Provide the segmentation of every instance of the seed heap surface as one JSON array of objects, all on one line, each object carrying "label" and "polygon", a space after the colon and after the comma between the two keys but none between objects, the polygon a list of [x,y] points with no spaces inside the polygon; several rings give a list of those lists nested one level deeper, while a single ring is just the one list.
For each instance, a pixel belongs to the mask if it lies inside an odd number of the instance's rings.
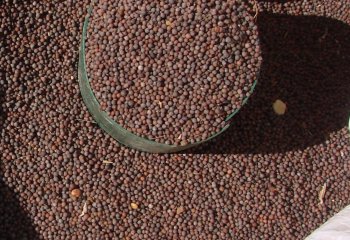
[{"label": "seed heap surface", "polygon": [[[77,57],[83,20],[89,1],[5,1],[0,2],[0,235],[0,239],[213,239],[303,239],[321,224],[350,203],[350,140],[347,125],[350,106],[350,53],[348,8],[331,6],[328,1],[296,1],[286,9],[286,3],[252,2],[251,6],[259,10],[256,23],[258,27],[263,61],[258,87],[247,106],[236,117],[231,128],[215,141],[185,153],[160,155],[143,153],[123,147],[102,131],[93,121],[80,96],[77,77]],[[275,111],[273,105],[278,100],[283,102],[283,111]],[[326,15],[318,6],[325,3]],[[345,7],[349,0],[340,1]]]},{"label": "seed heap surface", "polygon": [[261,61],[257,27],[247,4],[242,1],[187,1],[139,1],[138,5],[131,1],[117,1],[113,3],[99,0],[94,8],[90,22],[86,56],[88,72],[93,90],[102,107],[116,122],[137,135],[160,142],[169,144],[184,145],[205,139],[218,132],[226,125],[225,120],[230,114],[242,107],[243,100],[250,95],[250,90],[257,77]]}]

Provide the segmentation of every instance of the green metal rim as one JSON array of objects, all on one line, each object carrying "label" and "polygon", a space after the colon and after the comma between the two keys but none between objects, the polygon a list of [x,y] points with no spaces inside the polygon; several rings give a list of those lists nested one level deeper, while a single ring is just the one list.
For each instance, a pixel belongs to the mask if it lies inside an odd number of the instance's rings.
[{"label": "green metal rim", "polygon": [[[226,119],[227,125],[217,133],[202,141],[191,144],[181,146],[164,144],[140,137],[122,127],[122,126],[116,123],[113,119],[109,117],[107,113],[101,110],[100,105],[92,90],[87,74],[85,56],[85,43],[89,19],[92,11],[92,7],[90,7],[84,22],[80,47],[79,51],[78,74],[79,85],[81,94],[84,102],[92,116],[100,127],[120,143],[128,147],[147,152],[154,153],[171,153],[180,151],[191,148],[208,141],[216,137],[225,131],[230,126],[229,121],[241,109],[238,109],[231,114]],[[254,91],[257,81],[255,81],[251,88],[250,93]],[[246,97],[243,101],[242,106],[245,105],[249,97]]]}]

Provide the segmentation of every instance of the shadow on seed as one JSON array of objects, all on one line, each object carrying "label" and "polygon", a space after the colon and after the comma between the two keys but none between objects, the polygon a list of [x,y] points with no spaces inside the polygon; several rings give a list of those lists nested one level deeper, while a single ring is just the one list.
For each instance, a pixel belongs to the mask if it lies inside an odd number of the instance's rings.
[{"label": "shadow on seed", "polygon": [[[212,141],[188,152],[200,154],[219,153],[281,153],[293,150],[302,150],[308,147],[324,142],[332,132],[339,130],[347,125],[350,111],[350,26],[336,20],[324,17],[310,16],[294,16],[265,13],[260,13],[257,22],[261,44],[263,61],[259,82],[248,103],[242,109],[233,120],[230,128],[223,134]],[[278,98],[287,104],[287,111],[285,115],[279,116],[274,113],[272,105]]]},{"label": "shadow on seed", "polygon": [[[36,232],[30,218],[27,215],[20,205],[15,192],[6,184],[6,180],[4,177],[4,173],[2,164],[4,163],[5,159],[1,159],[1,156],[5,158],[6,154],[0,152],[0,240],[32,240],[39,239],[39,236]],[[7,88],[6,83],[6,77],[9,77],[6,73],[4,69],[0,69],[0,136],[1,138],[5,137],[5,133],[4,124],[6,120],[7,114],[5,110],[4,103],[5,99],[5,93]]]}]

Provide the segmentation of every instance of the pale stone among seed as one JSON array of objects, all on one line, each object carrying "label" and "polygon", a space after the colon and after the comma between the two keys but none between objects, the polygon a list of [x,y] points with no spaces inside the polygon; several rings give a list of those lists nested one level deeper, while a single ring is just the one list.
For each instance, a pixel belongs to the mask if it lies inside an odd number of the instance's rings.
[{"label": "pale stone among seed", "polygon": [[279,100],[276,100],[273,104],[273,108],[276,114],[279,115],[284,115],[286,111],[287,107],[285,103],[282,101],[278,99]]}]

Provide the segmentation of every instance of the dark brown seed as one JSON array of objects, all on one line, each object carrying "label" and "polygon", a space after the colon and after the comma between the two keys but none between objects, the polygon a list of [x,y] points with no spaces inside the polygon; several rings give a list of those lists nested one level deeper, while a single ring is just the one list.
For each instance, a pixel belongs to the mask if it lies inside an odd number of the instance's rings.
[{"label": "dark brown seed", "polygon": [[[125,7],[131,5],[127,1],[105,6],[102,1],[95,4],[89,27],[89,37],[87,41],[87,65],[91,84],[103,109],[122,126],[140,136],[144,136],[158,142],[170,144],[181,144],[177,137],[184,132],[183,128],[190,129],[186,141],[191,142],[203,139],[211,133],[220,131],[225,126],[225,119],[229,114],[242,107],[243,101],[256,78],[261,63],[259,43],[257,38],[258,32],[248,6],[242,2],[236,4],[232,1],[224,1],[226,8],[233,10],[228,13],[224,10],[211,10],[212,6],[208,3],[203,2],[195,8],[182,8],[182,2],[174,2],[165,6],[160,2],[144,1],[139,7],[143,9],[152,3],[154,5],[148,13],[139,15],[131,8]],[[196,132],[192,121],[182,122],[178,120],[185,116],[203,123],[204,131]],[[139,103],[144,102],[145,97],[149,103],[147,115],[136,124],[132,118],[136,116],[140,116],[144,108]],[[204,114],[205,110],[209,108],[215,110],[222,107],[223,102],[227,102],[222,114]],[[241,29],[248,33],[243,40],[239,40],[232,44],[231,39],[240,34]],[[115,17],[114,12],[117,7],[124,7],[124,15]],[[197,21],[195,16],[198,11],[207,13],[205,17]],[[114,95],[115,91],[110,85],[120,86],[120,95]],[[143,27],[145,36],[139,36],[139,26]],[[111,49],[124,49],[118,53],[119,59]],[[169,15],[168,18],[158,21],[159,15]],[[130,106],[124,97],[138,104]],[[119,36],[110,42],[108,36]],[[245,81],[239,81],[243,71]],[[229,67],[227,62],[236,63],[233,67]],[[208,70],[202,70],[200,66],[208,66]],[[148,128],[134,128],[140,124]],[[250,64],[242,65],[243,59]],[[172,126],[172,131],[164,132]],[[130,84],[136,81],[143,84]],[[159,32],[164,27],[168,30]],[[237,89],[242,92],[237,95]],[[216,32],[217,27],[222,30]],[[139,54],[140,50],[146,54]],[[232,22],[233,15],[236,19]],[[165,109],[164,113],[158,114]],[[172,108],[168,109],[169,104]]]},{"label": "dark brown seed", "polygon": [[[220,123],[217,116],[239,107],[228,100],[246,95],[250,79],[256,75],[243,69],[252,69],[262,60],[257,88],[248,103],[232,121],[231,128],[215,140],[187,152],[175,154],[148,154],[122,146],[102,131],[89,114],[80,95],[77,76],[77,61],[83,21],[89,1],[5,1],[0,2],[0,233],[1,239],[305,239],[308,234],[350,203],[349,166],[350,149],[348,124],[350,104],[350,77],[349,7],[346,1],[244,1],[244,7],[239,0],[231,9],[229,1],[149,1],[145,4],[128,1],[98,1],[100,9],[98,14],[105,17],[89,36],[100,36],[106,49],[91,46],[87,60],[96,59],[96,71],[88,73],[95,78],[104,76],[105,81],[94,85],[94,89],[106,110],[122,118],[120,123],[131,122],[133,131],[153,131],[160,136],[173,136],[175,144],[185,144],[212,135]],[[129,79],[130,75],[141,76],[130,81],[117,81],[104,66],[110,59],[116,59],[120,65],[119,79]],[[271,106],[276,99],[281,99],[288,106],[283,118],[275,114]],[[107,24],[117,23],[118,35],[103,31]],[[227,37],[227,21],[232,21],[237,33]],[[229,85],[225,76],[231,71],[237,73],[237,79]],[[216,61],[214,53],[229,43],[233,50],[224,49]],[[71,192],[74,188],[81,191],[79,199],[71,199]],[[239,48],[241,40],[251,36],[257,37],[244,43],[244,48]],[[178,36],[161,37],[175,28]],[[254,22],[243,16],[248,11],[253,18],[259,9]],[[133,38],[141,38],[143,45],[131,44]],[[181,129],[165,123],[170,121],[181,123]],[[147,118],[158,106],[158,114],[153,118]],[[149,24],[137,22],[140,14]],[[204,48],[199,47],[209,41],[214,43]],[[138,205],[137,211],[131,208],[131,202]],[[201,111],[205,117],[195,117]],[[215,124],[210,131],[205,127]],[[140,98],[131,98],[141,92]],[[260,41],[258,48],[253,44]],[[138,105],[142,111],[136,112]],[[248,58],[242,57],[244,51]],[[116,43],[121,45],[113,49]]]}]

